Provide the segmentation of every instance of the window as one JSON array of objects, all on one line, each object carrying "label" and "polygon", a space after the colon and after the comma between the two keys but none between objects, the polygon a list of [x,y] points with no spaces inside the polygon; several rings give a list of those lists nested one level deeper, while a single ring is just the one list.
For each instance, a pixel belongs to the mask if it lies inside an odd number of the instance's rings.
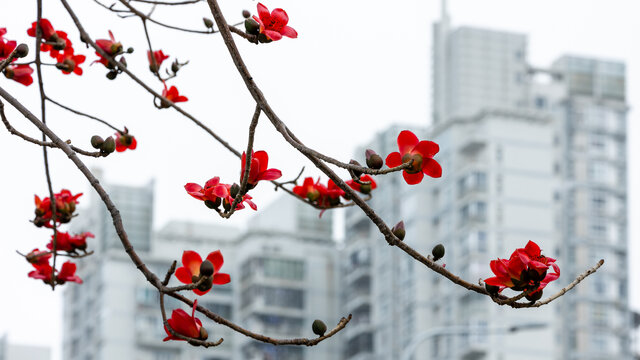
[{"label": "window", "polygon": [[534,104],[536,108],[541,109],[545,109],[547,106],[547,100],[546,98],[541,96],[537,96],[534,101]]}]

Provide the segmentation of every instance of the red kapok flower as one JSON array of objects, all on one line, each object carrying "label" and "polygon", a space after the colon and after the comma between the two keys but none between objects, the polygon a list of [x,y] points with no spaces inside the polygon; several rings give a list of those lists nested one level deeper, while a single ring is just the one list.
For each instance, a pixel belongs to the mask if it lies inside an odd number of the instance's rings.
[{"label": "red kapok flower", "polygon": [[214,205],[212,204],[207,204],[206,201],[215,202],[219,197],[223,197],[227,195],[226,187],[220,183],[219,177],[215,177],[208,180],[205,184],[204,188],[196,183],[187,183],[184,187],[188,194],[195,198],[199,200],[205,201],[205,204],[209,207]]},{"label": "red kapok flower", "polygon": [[[526,290],[530,292],[535,292],[542,289],[550,282],[558,279],[560,275],[560,270],[554,259],[541,255],[541,251],[538,245],[534,241],[529,241],[525,247],[517,249],[513,252],[509,260],[503,259],[492,260],[490,263],[491,270],[496,276],[484,280],[486,284],[499,287],[499,292],[506,288],[510,288],[516,291],[521,291]],[[554,273],[546,273],[549,267],[553,267]]]},{"label": "red kapok flower", "polygon": [[83,55],[74,55],[73,50],[70,52],[59,53],[57,56],[57,62],[56,67],[61,70],[62,70],[63,74],[71,74],[72,72],[78,75],[82,75],[83,71],[80,66],[87,58]]},{"label": "red kapok flower", "polygon": [[204,270],[203,261],[199,254],[194,251],[183,251],[182,261],[183,267],[178,268],[175,274],[179,281],[186,284],[196,283],[201,280],[201,275],[206,276],[210,279],[204,281],[199,287],[193,290],[197,295],[204,295],[211,289],[212,285],[223,285],[230,282],[230,275],[225,273],[218,273],[223,264],[223,257],[219,249],[208,255],[204,262],[206,264],[208,261],[212,266],[213,271],[209,274],[201,274],[201,269]]},{"label": "red kapok flower", "polygon": [[[186,337],[205,340],[209,337],[206,331],[202,326],[201,321],[195,317],[195,312],[197,305],[197,298],[193,304],[192,312],[191,316],[182,309],[174,309],[171,316],[167,321],[172,330],[177,333]],[[172,334],[165,325],[165,330],[168,336],[162,340],[164,341],[173,340],[185,341]]]},{"label": "red kapok flower", "polygon": [[366,185],[362,185],[354,180],[350,180],[346,181],[347,185],[348,185],[353,189],[364,194],[369,194],[372,190],[377,188],[377,185],[373,178],[367,174],[365,174],[360,177],[360,181],[363,182],[369,182],[371,183]]},{"label": "red kapok flower", "polygon": [[34,270],[28,273],[28,277],[39,280],[43,280],[43,282],[47,284],[51,284],[53,272],[53,269],[47,260],[46,262],[38,263],[33,263]]},{"label": "red kapok flower", "polygon": [[62,266],[59,273],[56,276],[56,280],[58,284],[63,284],[66,282],[75,282],[82,285],[83,281],[75,273],[77,268],[76,264],[69,261],[66,261]]},{"label": "red kapok flower", "polygon": [[118,152],[122,152],[128,149],[135,150],[137,146],[137,142],[134,136],[131,135],[127,132],[123,133],[119,131],[115,133],[115,137],[116,151]]},{"label": "red kapok flower", "polygon": [[400,152],[393,152],[388,155],[385,162],[388,167],[396,167],[413,160],[411,167],[403,170],[403,176],[406,182],[411,185],[417,184],[421,182],[425,174],[437,178],[442,176],[442,169],[437,161],[432,157],[439,152],[439,146],[435,142],[429,141],[420,141],[411,131],[405,130],[398,135],[397,141]]},{"label": "red kapok flower", "polygon": [[[77,250],[86,250],[87,246],[86,239],[95,237],[93,233],[87,232],[71,235],[67,232],[57,232],[56,241],[56,251],[61,251],[74,252]],[[52,251],[53,247],[53,234],[51,237],[51,241],[47,244],[47,248]]]},{"label": "red kapok flower", "polygon": [[[42,30],[42,40],[45,42],[41,44],[41,51],[45,52],[50,51],[50,56],[55,58],[59,55],[59,51],[64,50],[65,53],[69,52],[73,53],[72,44],[65,32],[61,31],[56,31],[48,19],[42,18],[40,22],[40,26]],[[36,37],[36,26],[37,22],[33,22],[31,28],[27,30],[27,34],[32,37]]]},{"label": "red kapok flower", "polygon": [[276,8],[270,13],[267,7],[258,2],[257,9],[259,17],[254,15],[253,19],[259,23],[260,27],[260,33],[265,35],[268,39],[276,41],[279,40],[284,36],[292,38],[297,38],[298,34],[295,30],[287,25],[289,19],[287,14],[282,8]]},{"label": "red kapok flower", "polygon": [[[171,86],[168,90],[166,84],[164,84],[164,89],[162,92],[162,96],[173,103],[184,102],[188,101],[188,98],[179,94],[178,90],[175,86]],[[171,106],[166,100],[162,99],[161,100],[159,108],[167,108]]]},{"label": "red kapok flower", "polygon": [[[116,42],[112,32],[110,30],[108,31],[110,39],[99,39],[95,41],[96,45],[109,55],[113,57],[123,52],[123,46],[120,42]],[[115,68],[115,64],[110,64],[109,60],[104,57],[98,52],[96,50],[96,54],[99,58],[93,62],[97,62],[101,63],[106,67],[111,69]]]},{"label": "red kapok flower", "polygon": [[168,59],[169,57],[170,56],[164,54],[162,50],[158,50],[153,52],[153,53],[155,60],[155,69],[154,66],[153,59],[151,55],[151,51],[147,50],[147,54],[150,68],[152,72],[157,72],[164,60]]},{"label": "red kapok flower", "polygon": [[[252,152],[250,169],[249,172],[249,176],[247,182],[249,189],[251,189],[255,187],[259,181],[264,180],[266,181],[275,180],[281,177],[282,175],[281,171],[275,168],[267,169],[268,165],[268,156],[267,151],[262,151]],[[244,151],[241,158],[241,183],[243,180],[243,176],[245,172],[246,154]]]},{"label": "red kapok flower", "polygon": [[[68,190],[64,189],[59,193],[53,195],[56,202],[56,222],[61,223],[68,223],[71,219],[78,203],[77,199],[83,194],[81,193],[74,195]],[[35,212],[36,217],[33,221],[35,225],[39,227],[43,226],[48,227],[52,227],[51,221],[52,217],[51,206],[51,201],[49,197],[46,197],[42,200],[35,194],[35,203],[36,207]]]},{"label": "red kapok flower", "polygon": [[[6,28],[0,28],[0,61],[2,61],[9,57],[9,56],[17,46],[17,42],[12,40],[7,40],[5,41],[2,36],[2,35],[6,33]],[[16,62],[17,59],[12,60]]]},{"label": "red kapok flower", "polygon": [[30,65],[24,64],[19,65],[15,65],[9,66],[5,69],[5,78],[11,79],[24,85],[28,86],[33,83],[33,79],[31,74],[35,71],[32,69]]},{"label": "red kapok flower", "polygon": [[41,251],[37,248],[36,248],[26,255],[26,260],[35,265],[44,265],[49,263],[49,259],[53,256],[50,252],[46,251]]}]

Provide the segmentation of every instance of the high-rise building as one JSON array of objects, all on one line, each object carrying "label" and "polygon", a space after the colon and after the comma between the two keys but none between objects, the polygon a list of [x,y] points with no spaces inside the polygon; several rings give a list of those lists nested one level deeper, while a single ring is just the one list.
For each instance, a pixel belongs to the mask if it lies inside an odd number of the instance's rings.
[{"label": "high-rise building", "polygon": [[[172,221],[155,233],[151,233],[153,193],[153,184],[139,187],[106,185],[110,195],[119,208],[130,239],[146,265],[162,278],[174,260],[181,261],[183,250],[194,250],[203,256],[220,248],[226,261],[221,271],[231,275],[231,283],[213,288],[208,294],[198,297],[199,304],[249,330],[278,338],[315,337],[310,326],[315,319],[322,319],[330,326],[338,322],[341,316],[336,289],[338,255],[332,236],[332,221],[330,212],[318,219],[318,211],[290,196],[286,196],[253,217],[249,231],[241,231],[237,228]],[[95,243],[89,245],[97,253],[79,261],[78,272],[85,282],[80,286],[69,285],[64,292],[64,359],[77,360],[137,359],[144,360],[216,360],[249,359],[317,360],[337,357],[340,351],[340,343],[337,337],[310,349],[297,346],[275,346],[254,341],[227,328],[200,317],[211,339],[225,338],[220,346],[208,349],[193,347],[178,341],[161,342],[166,335],[161,320],[158,293],[137,270],[123,251],[103,204],[94,198],[91,206],[80,214],[75,225],[77,231],[93,231],[96,235]],[[185,305],[165,296],[165,306],[168,316],[178,307],[188,311]],[[197,298],[191,293],[184,293],[191,298]]]},{"label": "high-rise building", "polygon": [[7,333],[0,338],[0,360],[22,360],[26,359],[35,360],[51,360],[51,352],[49,348],[44,346],[22,345],[11,343],[8,340]]},{"label": "high-rise building", "polygon": [[[557,258],[563,275],[544,290],[550,295],[604,257],[607,265],[570,293],[550,305],[530,311],[497,306],[488,299],[455,286],[396,249],[389,248],[377,230],[359,210],[348,211],[343,276],[354,283],[344,289],[347,310],[354,313],[354,323],[366,323],[348,334],[347,359],[533,359],[537,358],[572,359],[630,359],[630,317],[627,290],[626,183],[626,130],[625,67],[621,62],[565,56],[546,69],[531,66],[526,57],[526,35],[467,27],[451,28],[444,0],[442,21],[434,26],[433,127],[415,132],[440,144],[440,152],[435,158],[444,166],[442,179],[425,178],[421,184],[408,187],[397,173],[382,178],[371,202],[382,218],[392,225],[404,219],[407,233],[404,241],[426,255],[437,242],[446,245],[445,263],[448,269],[470,281],[492,276],[488,265],[491,258],[508,257],[513,250],[534,239],[548,256]],[[395,142],[401,129],[395,126],[379,134],[367,147],[386,154],[397,149]]]}]

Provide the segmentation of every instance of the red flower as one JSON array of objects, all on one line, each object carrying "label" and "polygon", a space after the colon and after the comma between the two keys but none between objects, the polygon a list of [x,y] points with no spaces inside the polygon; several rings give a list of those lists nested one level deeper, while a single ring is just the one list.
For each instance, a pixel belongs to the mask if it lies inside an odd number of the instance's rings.
[{"label": "red flower", "polygon": [[41,251],[37,248],[28,253],[26,257],[29,262],[35,265],[44,265],[49,263],[49,259],[53,256],[50,252],[46,251]]},{"label": "red flower", "polygon": [[[164,89],[162,92],[162,96],[173,103],[184,102],[188,101],[188,98],[179,94],[178,90],[175,86],[171,86],[168,90],[166,84],[164,84]],[[161,100],[160,108],[167,108],[171,106],[166,100],[162,99]]]},{"label": "red flower", "polygon": [[[9,40],[5,41],[2,36],[6,33],[6,28],[0,28],[0,61],[2,61],[9,57],[9,56],[17,46],[17,42],[12,40],[10,42]],[[17,59],[12,60],[16,62]]]},{"label": "red flower", "polygon": [[[77,234],[72,236],[67,232],[57,232],[56,241],[56,251],[61,251],[74,252],[77,250],[86,250],[87,246],[86,239],[95,237],[92,233],[88,232]],[[49,250],[53,250],[53,234],[51,240],[47,246]]]},{"label": "red flower", "polygon": [[[497,276],[483,280],[486,284],[499,287],[499,292],[506,288],[510,288],[516,291],[536,291],[541,290],[550,282],[559,278],[560,274],[560,270],[555,259],[541,255],[541,251],[538,245],[534,241],[529,241],[525,247],[517,249],[513,252],[509,260],[503,259],[492,260],[490,263],[491,270]],[[554,273],[546,273],[550,266],[554,269]]]},{"label": "red flower", "polygon": [[276,41],[279,40],[284,36],[292,38],[297,38],[298,34],[295,30],[287,25],[289,19],[287,14],[282,8],[276,8],[270,14],[267,7],[258,2],[257,9],[259,17],[254,15],[253,19],[259,23],[260,27],[260,33],[265,35],[268,39]]},{"label": "red flower", "polygon": [[337,186],[332,180],[328,180],[328,185],[321,184],[319,179],[314,183],[313,178],[307,176],[301,186],[295,186],[292,191],[297,195],[310,201],[311,202],[316,204],[321,207],[327,208],[338,205],[340,202],[340,197],[345,195],[344,191]]},{"label": "red flower", "polygon": [[83,55],[74,55],[73,50],[70,52],[59,53],[57,56],[57,65],[58,69],[62,70],[63,74],[71,74],[72,72],[78,75],[83,75],[83,70],[78,66],[86,61],[86,57]]},{"label": "red flower", "polygon": [[128,134],[128,132],[123,133],[117,132],[115,135],[116,152],[122,152],[128,149],[135,150],[137,146],[137,142],[134,136]]},{"label": "red flower", "polygon": [[360,181],[363,182],[370,182],[370,184],[366,185],[362,185],[357,182],[353,180],[350,180],[346,181],[347,185],[348,185],[353,189],[364,194],[369,194],[372,190],[377,188],[377,185],[373,178],[367,174],[360,176]]},{"label": "red flower", "polygon": [[28,273],[28,277],[39,280],[43,280],[43,282],[47,284],[51,284],[53,272],[53,269],[47,259],[46,263],[33,263],[34,270]]},{"label": "red flower", "polygon": [[[202,326],[201,321],[195,317],[195,312],[197,305],[197,298],[193,304],[192,312],[191,316],[182,309],[174,309],[172,313],[171,318],[167,320],[167,322],[173,331],[183,336],[202,340],[206,340],[208,337],[206,330]],[[185,341],[173,335],[165,325],[165,330],[168,336],[162,340],[164,341],[173,340]]]},{"label": "red flower", "polygon": [[[250,189],[254,188],[260,180],[270,181],[271,180],[275,180],[281,177],[282,175],[281,171],[277,169],[267,169],[268,165],[268,155],[266,151],[252,152],[250,169],[247,183]],[[246,154],[244,151],[241,158],[241,183],[243,180],[243,176],[245,172]]]},{"label": "red flower", "polygon": [[31,75],[34,71],[31,66],[26,64],[21,64],[23,65],[8,66],[5,71],[5,78],[11,79],[24,85],[28,86],[33,83],[33,79]]},{"label": "red flower", "polygon": [[154,65],[153,60],[151,54],[151,53],[148,49],[147,52],[148,60],[149,62],[151,71],[153,72],[157,72],[164,60],[168,59],[169,57],[170,56],[164,54],[162,50],[158,50],[153,52],[156,64],[154,69]]},{"label": "red flower", "polygon": [[83,281],[75,274],[77,267],[73,262],[67,261],[61,267],[60,271],[56,277],[57,284],[63,284],[66,282],[75,282],[82,285]]},{"label": "red flower", "polygon": [[198,184],[192,183],[187,183],[184,187],[188,194],[195,198],[199,200],[215,202],[217,198],[225,196],[227,194],[225,185],[220,183],[219,177],[215,177],[206,181],[204,188]]},{"label": "red flower", "polygon": [[[56,31],[48,19],[42,18],[40,22],[40,26],[42,31],[42,38],[45,43],[41,43],[41,51],[46,52],[50,51],[50,56],[55,58],[59,55],[59,51],[64,50],[65,53],[73,53],[72,44],[65,32],[61,31]],[[36,22],[33,22],[31,28],[27,30],[27,34],[32,37],[36,37]]]},{"label": "red flower", "polygon": [[[183,251],[182,261],[183,267],[178,268],[175,274],[180,282],[187,284],[197,283],[200,279],[203,266],[203,261],[199,254],[194,251]],[[206,281],[197,288],[192,291],[198,295],[204,295],[211,289],[212,285],[223,285],[230,282],[230,275],[225,273],[218,273],[223,264],[223,257],[219,249],[209,254],[205,260],[204,263],[211,262],[213,270],[209,275],[203,274],[203,276],[209,276],[209,281]]]},{"label": "red flower", "polygon": [[[120,42],[116,42],[112,32],[110,30],[108,31],[110,39],[99,39],[95,41],[96,45],[109,55],[113,57],[123,52],[123,46]],[[110,68],[114,68],[115,66],[114,64],[110,64],[109,60],[103,57],[100,53],[96,51],[96,55],[100,58],[93,63],[97,62],[102,63],[105,67]]]},{"label": "red flower", "polygon": [[[64,189],[59,193],[54,195],[56,203],[56,222],[63,223],[68,223],[71,219],[78,203],[77,199],[83,194],[81,193],[74,195],[68,190]],[[52,216],[51,207],[51,201],[48,196],[41,200],[36,194],[35,196],[35,203],[36,207],[35,212],[36,217],[33,222],[37,226],[52,227],[51,220]]]},{"label": "red flower", "polygon": [[312,202],[316,201],[320,196],[319,183],[319,179],[315,184],[312,177],[308,177],[304,179],[303,184],[299,186],[295,186],[292,191],[299,196],[307,199]]},{"label": "red flower", "polygon": [[400,151],[390,153],[386,159],[386,165],[390,167],[397,167],[413,159],[412,167],[403,170],[403,175],[406,182],[411,185],[417,184],[421,182],[425,174],[437,178],[442,176],[442,169],[437,161],[432,157],[439,152],[439,146],[435,142],[429,141],[420,141],[411,131],[405,130],[398,135],[397,141]]}]

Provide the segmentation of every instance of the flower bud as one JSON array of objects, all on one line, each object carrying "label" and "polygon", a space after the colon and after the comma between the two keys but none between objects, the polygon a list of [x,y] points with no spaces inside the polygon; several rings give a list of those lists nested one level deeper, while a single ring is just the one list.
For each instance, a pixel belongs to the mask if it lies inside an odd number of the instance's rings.
[{"label": "flower bud", "polygon": [[245,9],[245,10],[242,11],[242,16],[246,19],[248,19],[251,15],[250,11],[249,11]]},{"label": "flower bud", "polygon": [[316,319],[312,324],[312,329],[313,333],[319,336],[323,336],[326,332],[327,328],[326,324],[322,321],[318,319]]},{"label": "flower bud", "polygon": [[21,58],[25,57],[28,55],[29,49],[27,45],[23,43],[22,43],[18,45],[15,50],[16,51],[16,55]]},{"label": "flower bud", "polygon": [[[355,178],[359,179],[362,174],[362,172],[355,170],[349,170],[353,175]],[[361,164],[355,160],[351,159],[353,160],[350,160],[349,164],[359,166],[361,166]]]},{"label": "flower bud", "polygon": [[125,58],[123,57],[125,56],[121,56],[119,60],[120,63],[125,67],[127,67],[127,62]]},{"label": "flower bud", "polygon": [[374,169],[378,169],[382,168],[383,164],[383,160],[381,156],[379,155],[374,151],[370,149],[367,149],[365,153],[367,167]]},{"label": "flower bud", "polygon": [[66,47],[66,41],[63,39],[61,39],[57,41],[52,45],[53,50],[54,49],[60,51],[65,49]]},{"label": "flower bud", "polygon": [[91,137],[91,145],[96,149],[100,149],[104,141],[100,136],[96,135],[95,135]]},{"label": "flower bud", "polygon": [[235,198],[238,194],[240,190],[240,186],[236,183],[234,183],[230,188],[229,193],[230,191],[230,196],[233,198]]},{"label": "flower bud", "polygon": [[208,339],[208,334],[207,330],[203,327],[201,327],[200,330],[200,334],[199,339],[204,341]]},{"label": "flower bud", "polygon": [[115,151],[116,146],[113,137],[108,137],[101,146],[100,148],[101,152],[105,154],[109,154]]},{"label": "flower bud", "polygon": [[134,52],[134,48],[132,47],[128,47],[130,48],[127,48],[126,52],[130,54]]},{"label": "flower bud", "polygon": [[177,73],[181,67],[181,66],[176,59],[171,65],[171,70],[173,73]]},{"label": "flower bud", "polygon": [[117,71],[109,71],[106,75],[106,77],[110,80],[114,80],[117,76]]},{"label": "flower bud", "polygon": [[208,260],[204,260],[201,264],[200,269],[200,274],[205,276],[209,276],[213,275],[214,271],[214,268],[212,263]]},{"label": "flower bud", "polygon": [[209,28],[213,28],[214,24],[212,20],[208,18],[204,17],[203,18],[203,22],[205,26],[205,27]]},{"label": "flower bud", "polygon": [[231,203],[227,202],[229,201],[224,201],[223,203],[223,207],[226,212],[229,212],[231,209]]},{"label": "flower bud", "polygon": [[395,225],[392,229],[392,233],[400,240],[402,241],[405,238],[406,234],[405,226],[403,221],[401,221]]},{"label": "flower bud", "polygon": [[257,21],[251,18],[249,18],[244,21],[245,29],[248,34],[254,35],[258,35],[260,30],[260,26]]},{"label": "flower bud", "polygon": [[533,293],[525,296],[526,299],[532,302],[538,301],[542,297],[543,293],[543,291],[542,290],[538,290]]},{"label": "flower bud", "polygon": [[444,257],[445,253],[445,247],[441,244],[437,244],[432,250],[432,254],[434,258],[434,259],[432,260],[437,261],[443,257]]},{"label": "flower bud", "polygon": [[364,185],[360,185],[360,192],[365,195],[370,193],[372,189],[372,188],[371,184],[362,184]]}]

